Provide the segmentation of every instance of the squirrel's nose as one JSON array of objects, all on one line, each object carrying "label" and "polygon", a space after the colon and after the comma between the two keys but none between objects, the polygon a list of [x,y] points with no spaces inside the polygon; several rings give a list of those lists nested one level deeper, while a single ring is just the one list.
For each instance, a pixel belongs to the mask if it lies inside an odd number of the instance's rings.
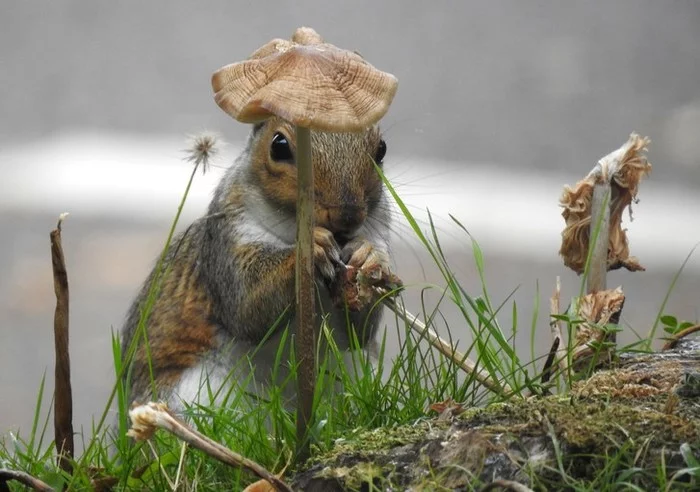
[{"label": "squirrel's nose", "polygon": [[351,232],[358,228],[364,221],[366,213],[364,207],[353,205],[344,205],[332,210],[330,216],[334,229],[340,232]]}]

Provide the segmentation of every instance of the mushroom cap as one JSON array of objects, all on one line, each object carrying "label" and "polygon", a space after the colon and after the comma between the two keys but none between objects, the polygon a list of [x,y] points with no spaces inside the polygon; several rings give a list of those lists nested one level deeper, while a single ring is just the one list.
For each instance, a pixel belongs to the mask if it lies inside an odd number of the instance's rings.
[{"label": "mushroom cap", "polygon": [[380,71],[364,60],[360,55],[323,42],[322,38],[311,28],[298,28],[290,40],[274,39],[257,50],[245,61],[228,65],[215,72],[211,78],[217,104],[227,113],[239,121],[246,123],[255,123],[275,115],[300,126],[323,131],[359,131],[375,123],[386,113],[397,89],[398,81],[393,75]]}]

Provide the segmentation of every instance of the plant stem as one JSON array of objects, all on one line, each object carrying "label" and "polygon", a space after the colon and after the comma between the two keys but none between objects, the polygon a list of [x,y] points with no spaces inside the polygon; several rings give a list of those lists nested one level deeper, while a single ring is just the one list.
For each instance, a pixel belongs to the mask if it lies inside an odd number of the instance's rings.
[{"label": "plant stem", "polygon": [[269,482],[276,490],[284,492],[291,492],[292,490],[287,484],[257,463],[233,451],[194,429],[172,414],[164,403],[150,403],[132,408],[129,413],[133,425],[128,435],[138,440],[145,440],[150,438],[158,427],[168,431],[189,444],[221,462],[230,466],[244,468],[254,473],[259,477]]},{"label": "plant stem", "polygon": [[[403,303],[391,297],[383,297],[382,302],[403,320],[408,323],[411,329],[415,331],[427,340],[431,345],[456,364],[469,375],[473,377],[486,388],[495,393],[501,396],[512,392],[511,387],[506,383],[493,380],[489,374],[478,367],[477,363],[473,361],[464,354],[459,351],[450,343],[444,340],[433,330],[405,309]],[[384,289],[379,288],[377,291],[379,295],[386,296],[388,292]]]},{"label": "plant stem", "polygon": [[[589,238],[589,246],[592,250],[590,269],[588,273],[587,293],[590,294],[607,289],[606,281],[608,266],[608,256],[610,225],[610,206],[611,188],[609,178],[606,172],[607,167],[603,166],[603,182],[594,184],[591,206],[591,220]],[[616,333],[612,333],[607,340],[616,343]]]},{"label": "plant stem", "polygon": [[[122,370],[117,375],[118,381],[125,377],[127,381],[131,379],[131,362],[138,347],[139,340],[142,336],[148,364],[152,391],[155,396],[156,390],[153,375],[151,354],[146,331],[146,326],[159,292],[161,283],[160,279],[165,266],[165,260],[190,190],[197,171],[202,166],[207,167],[209,163],[207,155],[194,165],[170,228],[166,241],[156,264],[154,271],[153,279],[150,284],[145,303],[143,304],[139,322],[131,344],[126,348],[126,352],[122,354],[123,360]],[[102,429],[110,411],[110,407],[118,391],[119,383],[114,383],[105,408],[97,424],[95,435]],[[89,456],[94,446],[98,444],[98,440],[92,438],[88,447],[83,453],[83,457]],[[191,153],[196,152],[193,147]]]},{"label": "plant stem", "polygon": [[2,468],[0,471],[0,490],[9,490],[9,487],[6,483],[6,481],[13,480],[17,481],[28,487],[31,487],[33,490],[43,492],[54,492],[54,489],[44,482],[22,471],[11,470]]},{"label": "plant stem", "polygon": [[68,473],[72,472],[72,461],[74,453],[74,446],[72,416],[72,393],[70,377],[69,330],[69,291],[66,267],[61,238],[61,226],[66,214],[61,214],[56,228],[50,232],[51,253],[56,303],[54,319],[55,357],[54,422],[55,438],[55,444],[58,455],[58,462],[61,468]]},{"label": "plant stem", "polygon": [[315,349],[314,269],[313,258],[314,194],[313,169],[311,159],[311,138],[310,129],[296,126],[297,157],[296,155],[298,187],[297,208],[296,281],[296,356],[298,363],[297,436],[297,462],[301,463],[309,456],[308,430],[311,426],[315,383],[315,363],[314,359]]},{"label": "plant stem", "polygon": [[593,190],[593,195],[591,205],[591,213],[590,236],[592,242],[595,237],[595,242],[590,243],[589,247],[593,249],[588,277],[587,288],[587,293],[592,293],[607,289],[606,278],[608,262],[608,256],[610,221],[610,202],[609,198],[611,189],[607,176],[603,177],[604,182],[595,184]]}]

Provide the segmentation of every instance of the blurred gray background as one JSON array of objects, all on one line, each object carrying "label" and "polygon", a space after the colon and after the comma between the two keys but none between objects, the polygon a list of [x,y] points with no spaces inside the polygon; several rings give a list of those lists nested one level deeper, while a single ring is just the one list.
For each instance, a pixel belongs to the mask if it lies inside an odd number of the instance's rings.
[{"label": "blurred gray background", "polygon": [[[399,77],[399,92],[383,124],[388,144],[387,168],[403,197],[424,220],[426,206],[434,214],[454,268],[469,289],[480,290],[468,237],[456,230],[447,213],[452,213],[469,229],[485,250],[487,285],[497,305],[516,289],[500,320],[510,334],[512,302],[516,301],[522,333],[517,340],[527,356],[532,307],[540,300],[536,353],[540,355],[548,350],[547,304],[557,275],[561,275],[566,299],[577,293],[578,278],[563,267],[557,253],[562,221],[557,203],[563,184],[576,182],[603,156],[623,144],[632,130],[651,137],[652,175],[642,186],[634,222],[627,223],[632,249],[649,271],[642,273],[613,272],[609,283],[626,287],[626,340],[633,341],[632,329],[645,335],[653,323],[674,274],[700,238],[700,3],[695,1],[459,2],[356,1],[352,2],[286,2],[76,1],[3,2],[0,8],[0,414],[0,433],[29,427],[42,374],[47,373],[50,393],[53,365],[52,320],[54,305],[48,237],[59,213],[70,211],[63,236],[71,285],[71,345],[76,428],[89,428],[92,416],[102,410],[113,381],[109,330],[116,329],[163,243],[190,170],[180,159],[186,136],[206,129],[218,132],[228,143],[214,172],[196,180],[183,221],[191,220],[202,212],[222,167],[230,163],[249,129],[226,116],[213,102],[209,75],[220,66],[243,59],[273,37],[289,37],[297,26],[313,26],[331,43],[361,52],[372,64]],[[399,218],[392,227],[401,235],[394,251],[398,274],[410,285],[406,303],[418,314],[421,287],[442,282]],[[664,310],[684,319],[697,320],[700,297],[700,260],[692,256]],[[470,336],[447,307],[454,338],[467,342]]]}]

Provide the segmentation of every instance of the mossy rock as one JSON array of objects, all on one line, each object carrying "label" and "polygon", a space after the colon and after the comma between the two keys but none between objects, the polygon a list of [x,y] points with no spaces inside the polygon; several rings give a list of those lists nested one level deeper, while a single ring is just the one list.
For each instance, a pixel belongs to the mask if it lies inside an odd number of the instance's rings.
[{"label": "mossy rock", "polygon": [[[680,447],[697,451],[700,440],[700,398],[692,376],[700,371],[700,343],[688,340],[673,351],[628,358],[621,361],[619,367],[597,373],[587,381],[576,384],[569,394],[494,404],[484,408],[472,409],[451,420],[427,419],[416,424],[361,433],[353,439],[341,442],[328,454],[318,457],[294,479],[294,490],[319,491],[370,490],[370,483],[378,490],[470,490],[498,479],[515,481],[542,490],[571,489],[575,485],[596,488],[612,481],[625,481],[649,491],[658,488],[661,473],[667,482],[675,472],[687,466]],[[686,474],[678,479],[679,486],[690,478]]]}]

